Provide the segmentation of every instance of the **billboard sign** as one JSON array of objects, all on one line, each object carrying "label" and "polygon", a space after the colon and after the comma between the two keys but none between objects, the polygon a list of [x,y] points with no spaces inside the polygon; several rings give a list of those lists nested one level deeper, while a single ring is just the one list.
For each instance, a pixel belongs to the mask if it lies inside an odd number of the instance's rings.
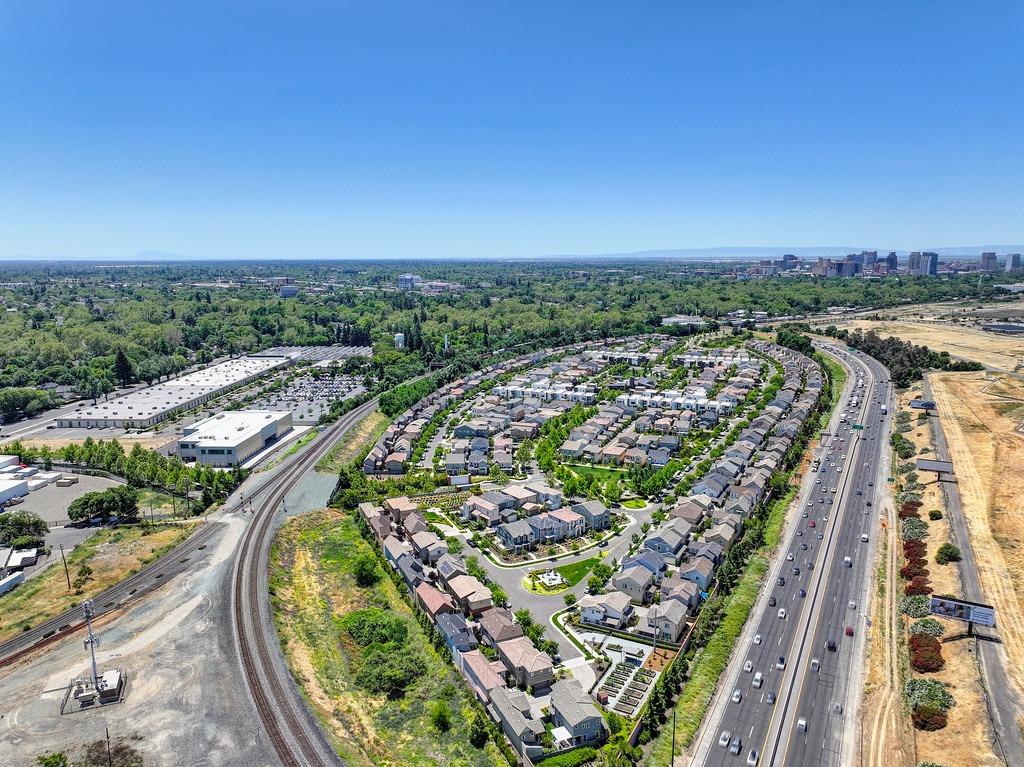
[{"label": "billboard sign", "polygon": [[944,597],[932,596],[930,602],[930,610],[932,614],[941,617],[969,622],[987,626],[995,626],[995,615],[993,606]]}]

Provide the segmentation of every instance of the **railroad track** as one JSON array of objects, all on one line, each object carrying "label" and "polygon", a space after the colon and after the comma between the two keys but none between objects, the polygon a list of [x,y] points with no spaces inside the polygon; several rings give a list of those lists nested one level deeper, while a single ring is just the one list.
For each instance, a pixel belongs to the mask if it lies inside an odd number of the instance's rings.
[{"label": "railroad track", "polygon": [[[196,553],[205,550],[222,528],[220,520],[209,518],[197,525],[197,530],[178,546],[135,574],[92,597],[95,607],[95,616],[99,617],[122,608],[148,594],[193,565]],[[80,607],[76,607],[41,623],[11,639],[0,644],[0,668],[7,666],[35,651],[68,637],[85,626]],[[237,511],[273,489],[280,477],[274,474],[241,500],[223,508],[221,514]],[[306,465],[300,458],[292,462]]]},{"label": "railroad track", "polygon": [[341,763],[316,720],[299,695],[286,665],[273,622],[268,589],[268,563],[270,547],[285,496],[295,487],[303,475],[321,459],[344,434],[378,405],[374,399],[357,408],[334,424],[298,459],[276,476],[270,491],[254,509],[254,518],[243,535],[231,583],[231,609],[236,644],[245,680],[263,727],[267,733],[282,764],[288,767],[335,767]]},{"label": "railroad track", "polygon": [[[189,567],[194,554],[205,549],[220,530],[221,522],[208,520],[199,525],[198,529],[177,547],[130,577],[101,592],[93,598],[97,617],[119,609],[147,594]],[[11,664],[33,651],[63,639],[84,626],[81,609],[76,607],[42,623],[0,645],[0,668]]]}]

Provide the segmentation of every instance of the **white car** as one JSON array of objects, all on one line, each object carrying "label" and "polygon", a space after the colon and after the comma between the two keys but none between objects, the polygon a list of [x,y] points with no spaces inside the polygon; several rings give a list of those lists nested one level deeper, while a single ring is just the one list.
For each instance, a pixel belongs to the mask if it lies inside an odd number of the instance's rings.
[{"label": "white car", "polygon": [[786,611],[784,608],[780,608],[777,613],[777,617],[780,619],[785,619],[786,617]]},{"label": "white car", "polygon": [[732,702],[738,704],[742,701],[742,692],[738,687],[734,692],[732,696]]},{"label": "white car", "polygon": [[857,606],[856,602],[852,600],[848,602],[848,609],[855,610],[856,610]]},{"label": "white car", "polygon": [[744,671],[748,673],[752,671],[753,667],[752,661],[751,660],[747,660],[744,665]]},{"label": "white car", "polygon": [[760,634],[755,634],[754,638],[753,639],[753,644],[758,645],[762,644],[762,635]]},{"label": "white car", "polygon": [[787,561],[792,561],[794,560],[794,556],[792,552],[791,552],[787,554]]},{"label": "white car", "polygon": [[731,732],[728,730],[723,730],[721,734],[718,742],[720,747],[727,747],[731,739]]}]

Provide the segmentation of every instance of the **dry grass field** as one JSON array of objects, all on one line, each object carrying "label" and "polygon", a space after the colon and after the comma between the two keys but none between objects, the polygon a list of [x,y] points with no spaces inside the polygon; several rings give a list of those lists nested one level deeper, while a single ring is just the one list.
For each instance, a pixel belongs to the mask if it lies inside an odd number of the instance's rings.
[{"label": "dry grass field", "polygon": [[969,529],[985,600],[995,605],[1000,634],[1010,660],[1008,674],[1020,691],[1024,689],[1024,611],[1020,608],[1024,594],[1024,435],[1020,430],[1024,415],[1024,382],[1005,376],[982,373],[942,373],[929,376],[956,472],[963,509]]},{"label": "dry grass field", "polygon": [[0,596],[0,642],[14,635],[69,609],[129,576],[141,567],[174,547],[192,531],[193,524],[176,525],[137,525],[99,530],[68,554],[67,560],[72,586],[69,590],[64,570],[59,561],[7,594]]},{"label": "dry grass field", "polygon": [[[950,712],[947,728],[933,732],[914,730],[916,756],[918,760],[949,764],[970,764],[979,767],[994,767],[1003,763],[992,748],[994,738],[987,710],[977,661],[971,640],[944,642],[941,650],[947,663],[943,671],[925,675],[946,684],[958,703]],[[928,565],[934,592],[938,594],[962,594],[962,585],[956,564],[940,565],[935,563],[936,552],[942,544],[952,540],[943,497],[939,485],[925,474],[920,480],[926,485],[922,496],[924,517],[933,509],[942,511],[943,519],[928,521],[929,536],[926,540]],[[904,436],[913,443],[922,457],[935,458],[931,424],[912,421],[915,428]],[[909,391],[903,398],[903,406],[908,408],[909,400],[921,396],[921,389]],[[949,624],[949,634],[956,634],[962,629],[959,625]]]},{"label": "dry grass field", "polygon": [[948,352],[951,356],[975,361],[994,369],[1013,373],[1024,364],[1024,337],[1006,336],[954,325],[904,321],[880,321],[859,319],[842,323],[843,327],[850,329],[872,330],[884,337],[892,336],[938,351]]}]

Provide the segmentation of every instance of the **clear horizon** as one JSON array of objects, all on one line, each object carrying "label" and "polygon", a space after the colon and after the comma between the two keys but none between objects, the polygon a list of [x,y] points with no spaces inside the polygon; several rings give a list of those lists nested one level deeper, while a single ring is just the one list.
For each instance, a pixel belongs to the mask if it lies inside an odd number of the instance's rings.
[{"label": "clear horizon", "polygon": [[694,8],[655,2],[639,13],[616,4],[558,5],[317,3],[294,7],[268,1],[239,9],[193,2],[160,8],[99,2],[84,6],[59,1],[0,8],[0,253],[5,260],[132,260],[150,251],[208,260],[356,260],[532,259],[724,247],[833,248],[820,242],[870,242],[880,249],[922,250],[937,242],[1024,242],[1024,138],[1019,131],[1024,105],[1014,96],[1024,71],[1019,49],[1024,13],[1018,3],[899,5],[872,2],[835,7],[799,2],[768,6]]}]

